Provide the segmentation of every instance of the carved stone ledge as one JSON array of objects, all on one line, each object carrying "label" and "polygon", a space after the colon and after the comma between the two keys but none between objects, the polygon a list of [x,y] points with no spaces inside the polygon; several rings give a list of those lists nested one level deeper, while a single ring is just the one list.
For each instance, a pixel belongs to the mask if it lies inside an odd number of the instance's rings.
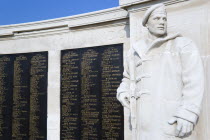
[{"label": "carved stone ledge", "polygon": [[140,4],[151,1],[153,0],[120,0],[120,7],[127,7],[133,5]]},{"label": "carved stone ledge", "polygon": [[168,5],[170,5],[183,2],[188,1],[190,0],[134,0],[134,2],[128,3],[124,5],[120,5],[121,7],[122,8],[123,8],[129,11],[130,12],[134,12],[143,11],[147,10],[150,6],[154,4],[163,3],[167,6]]},{"label": "carved stone ledge", "polygon": [[[67,17],[48,20],[35,22],[19,24],[10,25],[0,26],[0,40],[5,40],[12,39],[33,37],[46,35],[57,34],[68,32],[69,32],[69,28],[74,28],[92,26],[97,26],[97,25],[101,26],[103,23],[107,25],[108,24],[113,22],[114,21],[120,21],[125,19],[128,18],[128,12],[125,10],[119,7],[114,7],[116,8],[112,8],[104,10],[83,14],[72,16]],[[110,26],[115,26],[112,24],[110,24]]]},{"label": "carved stone ledge", "polygon": [[125,10],[119,7],[115,7],[117,8],[112,8],[100,11],[84,14],[73,17],[71,19],[68,24],[69,28],[75,28],[83,26],[92,25],[97,24],[104,23],[112,21],[120,20],[123,19],[128,18],[128,12]]},{"label": "carved stone ledge", "polygon": [[0,31],[0,38],[9,37],[15,36],[13,35],[15,34],[11,31]]}]

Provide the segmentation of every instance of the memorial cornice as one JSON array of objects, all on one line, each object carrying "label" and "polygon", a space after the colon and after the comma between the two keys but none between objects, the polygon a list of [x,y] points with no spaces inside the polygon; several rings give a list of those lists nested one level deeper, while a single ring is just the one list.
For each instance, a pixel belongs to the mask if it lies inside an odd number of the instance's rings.
[{"label": "memorial cornice", "polygon": [[[9,25],[0,26],[0,40],[9,39],[13,39],[23,37],[27,37],[53,34],[62,33],[66,33],[75,28],[77,29],[84,26],[95,26],[100,25],[100,27],[102,23],[107,23],[104,25],[108,26],[106,25],[112,22],[128,18],[128,12],[125,10],[119,7],[114,7],[116,8],[112,8],[99,11],[82,14],[78,15],[60,18],[54,19],[35,22],[26,23]],[[112,24],[110,24],[110,26],[115,26]]]},{"label": "memorial cornice", "polygon": [[124,5],[120,5],[120,7],[126,10],[130,13],[134,12],[143,11],[147,10],[151,5],[160,3],[164,3],[166,6],[178,3],[186,2],[187,1],[191,1],[189,0],[139,0],[141,1],[136,1],[132,3],[128,3]]},{"label": "memorial cornice", "polygon": [[100,11],[84,14],[73,17],[72,16],[72,20],[70,20],[68,25],[70,29],[73,28],[77,28],[83,26],[92,25],[102,23],[113,21],[119,20],[123,19],[128,18],[128,12],[125,10],[119,7],[115,7],[117,8],[112,8]]},{"label": "memorial cornice", "polygon": [[151,1],[153,0],[120,0],[120,7],[124,8],[122,7],[128,7],[133,5],[140,4]]}]

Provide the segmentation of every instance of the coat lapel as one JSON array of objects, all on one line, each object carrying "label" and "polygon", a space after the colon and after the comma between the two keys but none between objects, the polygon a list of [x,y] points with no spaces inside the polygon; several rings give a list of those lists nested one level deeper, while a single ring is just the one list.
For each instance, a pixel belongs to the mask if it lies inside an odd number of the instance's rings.
[{"label": "coat lapel", "polygon": [[148,46],[145,41],[146,40],[140,40],[134,44],[133,47],[134,51],[140,56],[141,59],[143,55],[144,53],[145,55],[146,50],[147,52]]},{"label": "coat lapel", "polygon": [[178,33],[174,34],[167,35],[167,36],[163,38],[159,38],[155,40],[150,44],[152,45],[147,45],[146,40],[140,40],[137,42],[132,46],[134,50],[140,57],[141,59],[142,57],[142,56],[148,52],[148,51],[154,47],[156,47],[160,46],[164,43],[169,40],[176,39],[174,38],[182,36]]}]

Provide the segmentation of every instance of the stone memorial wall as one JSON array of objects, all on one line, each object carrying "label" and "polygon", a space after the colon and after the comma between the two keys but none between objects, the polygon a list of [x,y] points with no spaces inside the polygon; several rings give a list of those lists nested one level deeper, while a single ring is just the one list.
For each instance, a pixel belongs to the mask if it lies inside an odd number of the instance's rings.
[{"label": "stone memorial wall", "polygon": [[[191,38],[195,42],[198,47],[203,60],[205,71],[205,92],[201,115],[199,123],[195,129],[199,140],[206,140],[210,138],[210,123],[209,119],[210,115],[209,107],[210,107],[209,85],[210,77],[209,73],[210,57],[210,23],[210,0],[120,0],[120,6],[100,11],[73,16],[43,21],[13,25],[0,26],[0,114],[0,139],[8,140],[12,138],[17,140],[22,138],[41,139],[53,140],[68,139],[73,139],[77,135],[78,139],[93,138],[110,139],[118,137],[120,132],[120,139],[130,140],[131,136],[130,121],[130,114],[129,109],[124,108],[124,129],[122,126],[122,108],[120,108],[121,115],[116,115],[116,110],[110,108],[119,104],[115,99],[117,85],[122,77],[122,62],[125,62],[125,57],[129,49],[135,42],[144,37],[147,29],[142,26],[141,22],[146,9],[152,5],[159,3],[165,3],[168,13],[168,32],[180,32],[183,36]],[[121,44],[119,45],[109,45],[111,44]]]}]

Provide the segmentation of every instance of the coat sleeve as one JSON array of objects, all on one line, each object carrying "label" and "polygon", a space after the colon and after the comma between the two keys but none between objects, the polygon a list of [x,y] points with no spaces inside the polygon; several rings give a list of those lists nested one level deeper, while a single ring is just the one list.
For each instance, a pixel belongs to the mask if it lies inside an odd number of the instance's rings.
[{"label": "coat sleeve", "polygon": [[129,50],[125,60],[124,70],[123,74],[123,78],[121,83],[117,90],[117,99],[121,102],[119,97],[120,97],[121,94],[129,94],[130,84],[130,78],[129,67],[128,62],[129,64],[129,59],[131,50]]},{"label": "coat sleeve", "polygon": [[176,113],[175,116],[189,121],[193,123],[193,124],[197,124],[196,123],[200,113],[202,100],[204,91],[204,74],[202,61],[198,50],[194,43],[190,40],[185,40],[185,41],[181,43],[184,44],[180,51],[180,57],[182,69],[182,81],[183,85],[182,94],[182,100],[181,104]]}]

